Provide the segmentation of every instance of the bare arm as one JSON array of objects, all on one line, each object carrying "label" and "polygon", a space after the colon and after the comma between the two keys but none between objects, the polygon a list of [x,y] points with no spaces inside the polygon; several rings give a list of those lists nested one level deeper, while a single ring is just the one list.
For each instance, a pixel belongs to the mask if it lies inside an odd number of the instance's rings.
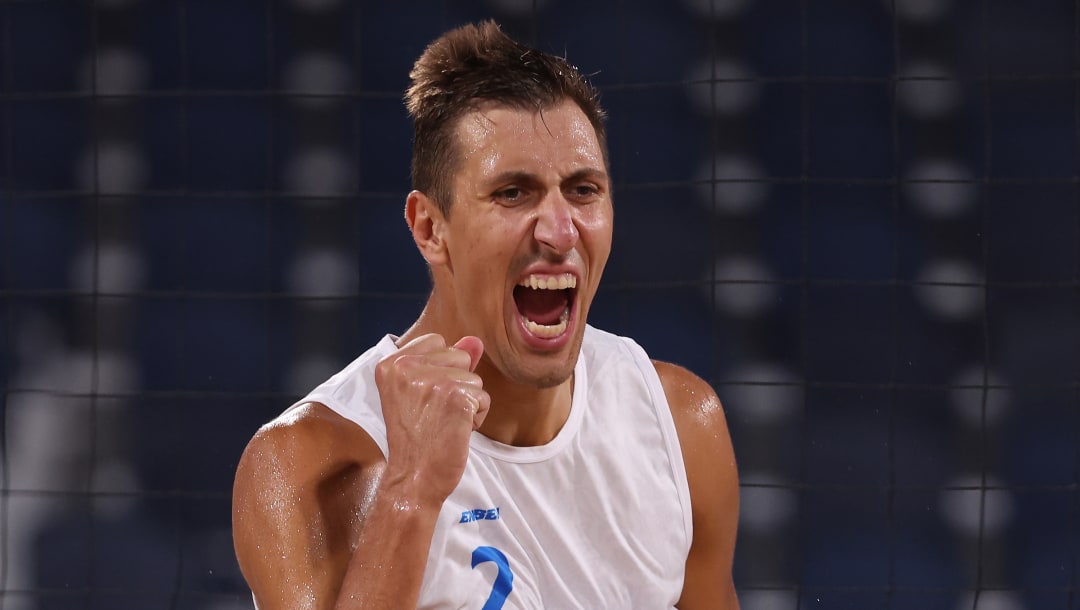
[{"label": "bare arm", "polygon": [[378,364],[375,374],[386,422],[390,460],[385,462],[381,450],[362,429],[321,405],[308,403],[258,431],[241,458],[234,487],[233,538],[240,566],[261,610],[399,609],[416,606],[434,527],[441,505],[460,479],[467,458],[469,433],[481,423],[491,401],[472,372],[483,348],[476,339],[463,340],[455,347],[449,347],[435,335],[418,338]]},{"label": "bare arm", "polygon": [[349,564],[335,608],[339,610],[378,608],[416,608],[431,542],[442,501],[429,500],[429,494],[418,488],[416,480],[385,475],[380,482],[354,554]]},{"label": "bare arm", "polygon": [[[380,583],[383,587],[363,586],[368,607],[406,607],[409,599],[402,599],[402,592],[418,591],[434,521],[430,510],[398,510],[394,505],[408,493],[386,479],[382,453],[365,433],[321,405],[310,404],[259,431],[248,446],[240,462],[234,487],[234,542],[239,564],[261,610],[330,610],[357,601],[361,583]],[[364,561],[368,557],[383,557],[384,561]],[[342,586],[350,582],[353,594]]]},{"label": "bare arm", "polygon": [[683,452],[691,498],[694,536],[687,561],[683,593],[677,605],[681,610],[715,609],[738,610],[739,606],[732,577],[733,558],[738,520],[739,491],[736,464],[724,413],[718,397],[707,383],[686,369],[667,363],[655,362],[673,414]]}]

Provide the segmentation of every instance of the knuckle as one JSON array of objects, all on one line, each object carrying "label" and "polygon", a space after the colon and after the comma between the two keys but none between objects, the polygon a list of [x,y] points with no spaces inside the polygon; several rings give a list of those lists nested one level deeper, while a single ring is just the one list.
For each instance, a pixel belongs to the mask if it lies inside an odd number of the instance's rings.
[{"label": "knuckle", "polygon": [[470,405],[478,400],[471,387],[459,384],[455,384],[447,393],[448,401],[460,405]]},{"label": "knuckle", "polygon": [[375,376],[376,382],[385,382],[401,374],[401,372],[409,368],[409,360],[407,355],[397,355],[385,358],[378,363],[375,368]]},{"label": "knuckle", "polygon": [[377,363],[375,369],[375,379],[377,383],[381,383],[386,380],[390,374],[393,367],[393,358],[385,358]]},{"label": "knuckle", "polygon": [[426,347],[430,349],[442,349],[446,347],[446,339],[441,335],[436,333],[432,333],[425,336],[421,342]]}]

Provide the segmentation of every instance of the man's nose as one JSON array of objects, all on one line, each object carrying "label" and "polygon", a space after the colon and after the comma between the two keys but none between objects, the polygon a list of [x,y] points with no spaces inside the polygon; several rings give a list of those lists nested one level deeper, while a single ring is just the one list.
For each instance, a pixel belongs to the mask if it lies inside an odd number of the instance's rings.
[{"label": "man's nose", "polygon": [[566,255],[575,247],[579,238],[579,233],[572,214],[572,207],[570,203],[561,192],[556,190],[548,195],[542,203],[538,210],[538,216],[534,231],[534,236],[544,249],[560,256]]}]

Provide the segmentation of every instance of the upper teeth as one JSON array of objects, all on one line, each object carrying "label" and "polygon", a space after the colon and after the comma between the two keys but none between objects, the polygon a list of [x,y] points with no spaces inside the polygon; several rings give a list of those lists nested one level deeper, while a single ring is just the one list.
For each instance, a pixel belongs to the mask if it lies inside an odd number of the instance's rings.
[{"label": "upper teeth", "polygon": [[570,274],[564,274],[558,276],[540,277],[536,275],[531,275],[519,282],[520,286],[536,289],[557,290],[562,290],[570,288],[576,288],[576,277]]}]

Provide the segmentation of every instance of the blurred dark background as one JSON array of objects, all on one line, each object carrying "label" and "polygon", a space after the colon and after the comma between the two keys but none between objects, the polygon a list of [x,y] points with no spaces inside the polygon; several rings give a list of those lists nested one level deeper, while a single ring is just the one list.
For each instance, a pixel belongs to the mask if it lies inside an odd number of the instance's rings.
[{"label": "blurred dark background", "polygon": [[592,324],[637,338],[653,356],[686,365],[714,385],[727,407],[743,484],[736,578],[744,610],[861,609],[1080,610],[1080,12],[1075,0],[485,0],[389,2],[330,0],[2,0],[0,4],[0,475],[0,609],[235,609],[252,607],[230,545],[230,488],[237,457],[256,428],[386,333],[405,330],[426,297],[427,275],[402,222],[412,134],[400,100],[411,64],[432,37],[464,22],[495,17],[509,33],[546,51],[565,54],[600,86],[607,109],[616,199],[616,242]]}]

